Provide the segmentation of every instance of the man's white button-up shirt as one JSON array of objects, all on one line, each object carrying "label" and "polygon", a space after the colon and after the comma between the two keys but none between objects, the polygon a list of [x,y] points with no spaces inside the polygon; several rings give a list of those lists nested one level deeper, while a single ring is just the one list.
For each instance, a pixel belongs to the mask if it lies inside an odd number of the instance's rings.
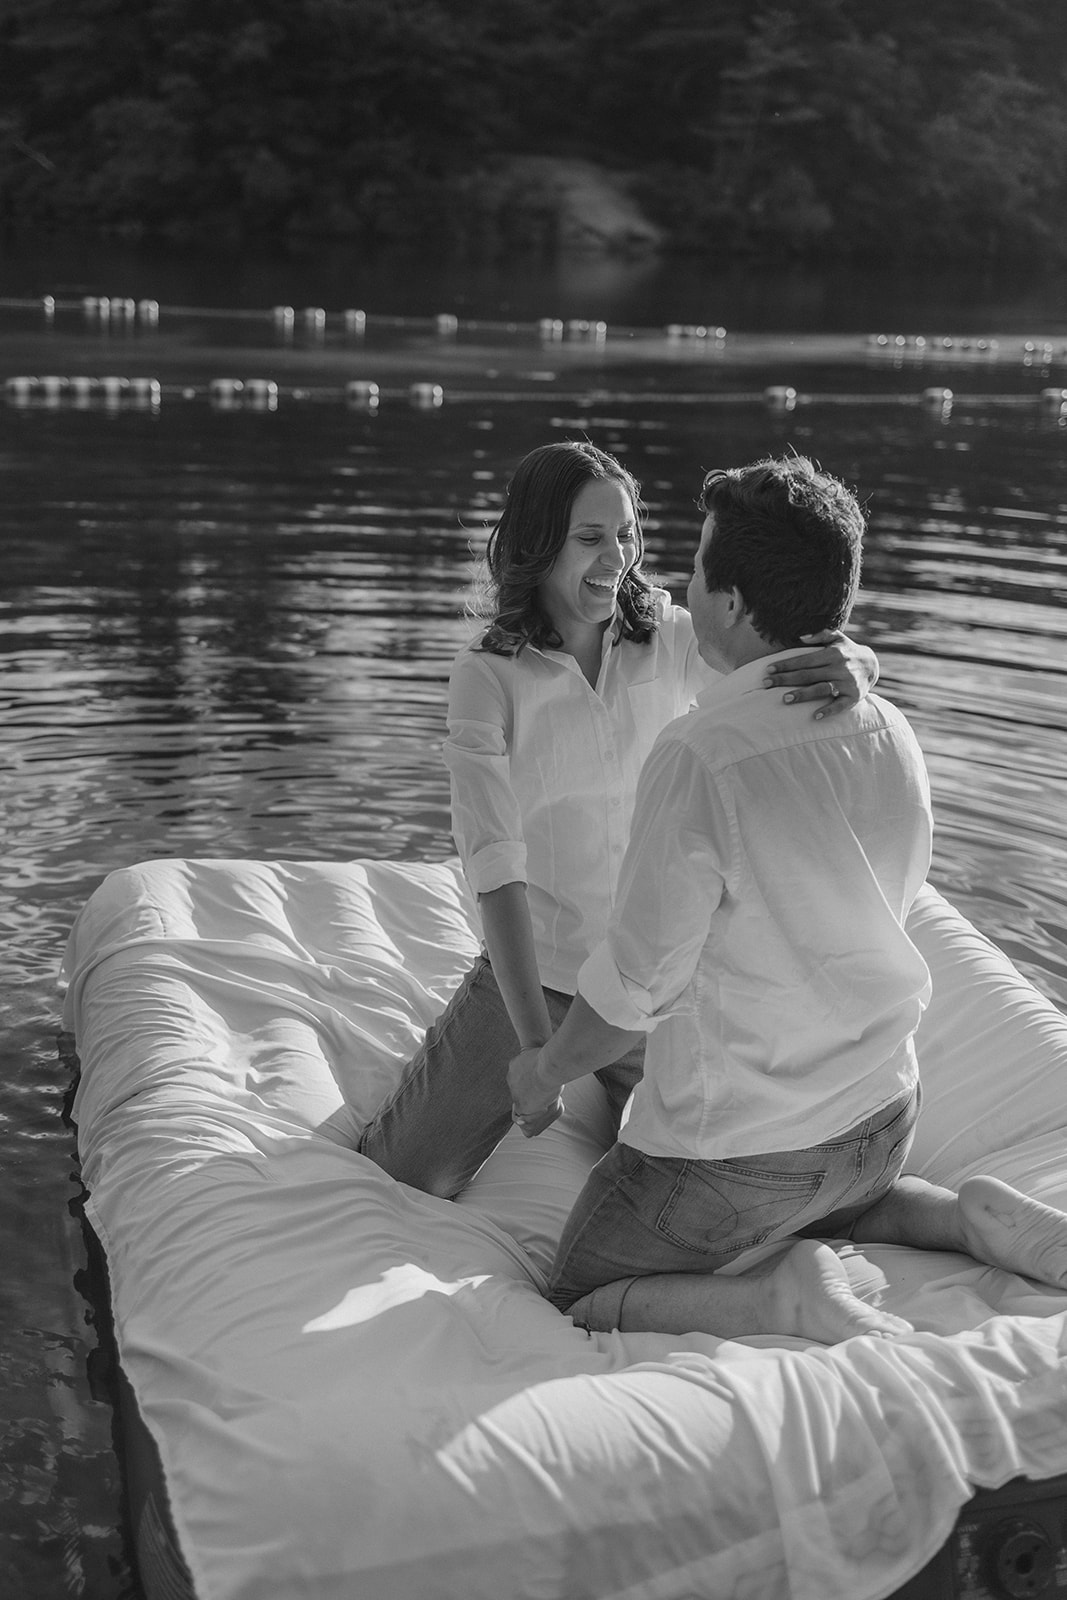
[{"label": "man's white button-up shirt", "polygon": [[608,935],[581,970],[578,989],[600,1015],[618,1027],[649,1030],[644,1078],[635,1091],[621,1139],[649,1154],[709,1159],[807,1147],[845,1132],[916,1079],[912,1036],[929,994],[929,973],[902,925],[929,866],[932,828],[928,780],[921,751],[903,715],[873,694],[841,716],[815,722],[760,689],[768,658],[741,667],[701,694],[696,707],[660,735],[641,776],[630,838]]}]

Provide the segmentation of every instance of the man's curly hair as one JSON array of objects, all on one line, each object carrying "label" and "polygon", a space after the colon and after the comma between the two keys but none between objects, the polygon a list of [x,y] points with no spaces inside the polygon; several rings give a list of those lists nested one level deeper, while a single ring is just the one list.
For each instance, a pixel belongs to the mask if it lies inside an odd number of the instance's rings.
[{"label": "man's curly hair", "polygon": [[801,644],[801,635],[842,627],[847,620],[859,585],[865,518],[856,498],[846,486],[801,455],[762,459],[745,467],[712,471],[706,474],[698,506],[714,518],[714,533],[703,549],[703,577],[709,593],[737,588],[760,636],[784,648]]}]

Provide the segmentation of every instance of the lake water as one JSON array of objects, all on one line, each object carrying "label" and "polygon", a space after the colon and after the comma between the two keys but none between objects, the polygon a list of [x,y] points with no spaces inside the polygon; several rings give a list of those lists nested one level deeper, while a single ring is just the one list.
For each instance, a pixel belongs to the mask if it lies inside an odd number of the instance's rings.
[{"label": "lake water", "polygon": [[[930,765],[938,824],[932,879],[1059,1003],[1067,1007],[1067,709],[1067,420],[1045,391],[1067,384],[1067,318],[1048,295],[991,296],[952,319],[947,289],[905,322],[898,301],[864,322],[874,289],[764,292],[777,311],[734,326],[753,287],[710,291],[689,273],[625,283],[591,263],[571,277],[444,275],[414,283],[303,264],[216,272],[213,295],[186,263],[66,256],[54,246],[9,260],[1,289],[10,301],[56,293],[60,307],[0,305],[0,376],[156,376],[159,405],[33,388],[0,404],[3,671],[0,686],[3,989],[0,998],[3,1447],[0,1451],[0,1591],[22,1597],[133,1600],[108,1406],[93,1396],[86,1366],[96,1341],[85,1291],[74,1134],[63,1118],[71,1071],[57,1053],[57,969],[72,917],[107,870],[156,855],[316,858],[444,856],[452,852],[440,744],[448,661],[467,634],[463,596],[512,466],[536,442],[580,435],[622,455],[645,486],[650,564],[680,596],[699,525],[693,504],[703,470],[791,446],[816,456],[870,499],[871,535],[854,631],[879,650],[884,691],[911,716]],[[159,322],[85,314],[81,295],[160,296]],[[213,378],[276,380],[278,401],[215,395]],[[666,336],[671,321],[713,325],[733,292],[727,339]],[[606,318],[608,333],[540,331],[541,318]],[[377,409],[345,399],[354,380],[380,384]],[[365,332],[347,330],[340,312],[356,305],[369,312]],[[274,303],[295,304],[292,328],[271,315]],[[443,335],[431,318],[454,311],[460,325]],[[323,303],[330,311],[323,329],[303,310]],[[441,384],[439,404],[411,387]]]}]

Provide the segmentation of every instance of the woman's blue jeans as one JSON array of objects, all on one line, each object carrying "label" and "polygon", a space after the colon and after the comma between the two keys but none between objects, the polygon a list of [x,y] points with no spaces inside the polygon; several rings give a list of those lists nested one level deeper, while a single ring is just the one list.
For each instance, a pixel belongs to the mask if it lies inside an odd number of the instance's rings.
[{"label": "woman's blue jeans", "polygon": [[[444,1198],[452,1198],[464,1188],[511,1127],[511,1100],[506,1076],[509,1063],[520,1047],[487,957],[478,958],[446,1009],[427,1032],[423,1045],[408,1065],[397,1088],[364,1131],[358,1148],[396,1179]],[[596,1074],[606,1090],[616,1130],[631,1091],[643,1073],[644,1040],[624,1057]],[[571,996],[547,988],[544,992],[553,1029],[558,1028],[571,1003]]]}]

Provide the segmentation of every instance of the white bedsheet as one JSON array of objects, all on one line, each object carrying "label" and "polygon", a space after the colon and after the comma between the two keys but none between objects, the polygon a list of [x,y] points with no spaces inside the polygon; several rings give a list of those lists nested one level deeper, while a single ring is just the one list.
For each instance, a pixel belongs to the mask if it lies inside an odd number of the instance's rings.
[{"label": "white bedsheet", "polygon": [[[959,1257],[888,1248],[846,1249],[854,1279],[870,1297],[916,1321],[914,1336],[823,1347],[787,1340],[720,1341],[704,1336],[584,1335],[538,1292],[564,1214],[604,1140],[603,1109],[593,1091],[574,1086],[566,1119],[536,1142],[509,1135],[459,1204],[444,1203],[396,1184],[349,1147],[476,950],[469,897],[453,865],[158,861],[112,874],[83,909],[66,953],[67,1015],[83,1064],[75,1111],[90,1217],[108,1254],[119,1355],[161,1454],[175,1525],[201,1600],[728,1600],[881,1600],[921,1567],[944,1541],[972,1488],[1067,1471],[1067,1297]],[[989,1170],[1052,1202],[1067,1205],[1067,1021],[931,889],[910,926],[934,972],[934,999],[919,1038],[926,1099],[911,1167],[943,1182]]]}]

